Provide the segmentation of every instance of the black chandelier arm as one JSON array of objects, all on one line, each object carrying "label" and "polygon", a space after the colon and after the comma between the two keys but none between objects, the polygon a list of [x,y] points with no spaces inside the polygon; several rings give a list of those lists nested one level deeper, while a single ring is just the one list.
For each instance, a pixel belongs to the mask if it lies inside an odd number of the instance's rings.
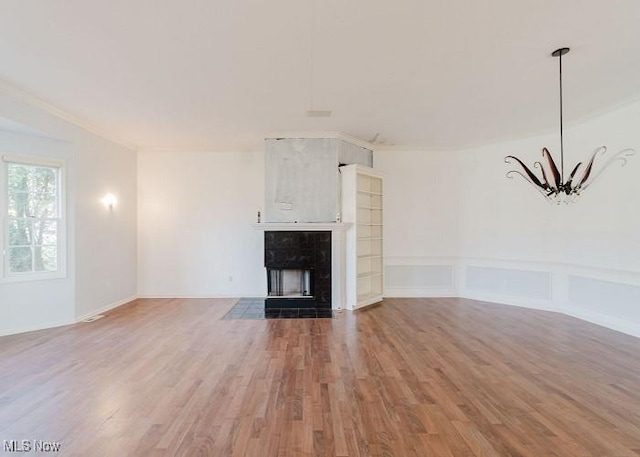
[{"label": "black chandelier arm", "polygon": [[599,153],[605,154],[607,149],[605,146],[598,147],[593,153],[591,157],[587,164],[583,175],[576,186],[576,188],[581,189],[587,182],[592,173],[595,161]]},{"label": "black chandelier arm", "polygon": [[582,162],[579,162],[574,168],[570,174],[569,178],[565,184],[565,193],[570,194],[568,193],[573,193],[572,183],[575,176],[578,170],[582,165]]},{"label": "black chandelier arm", "polygon": [[636,154],[635,150],[631,148],[626,148],[616,153],[610,157],[593,177],[590,181],[581,186],[581,189],[584,190],[588,188],[592,183],[596,181],[601,174],[611,165],[615,162],[619,161],[621,162],[620,166],[622,167],[625,166],[628,161],[628,159]]},{"label": "black chandelier arm", "polygon": [[[544,185],[537,176],[519,159],[514,156],[510,155],[505,157],[505,163],[511,164],[510,159],[515,160],[526,174],[531,182],[536,186],[546,191],[548,187],[545,183]],[[512,172],[508,172],[506,177],[511,177],[508,175]],[[522,175],[522,173],[518,173]]]},{"label": "black chandelier arm", "polygon": [[538,185],[528,177],[528,176],[517,170],[510,170],[505,176],[513,180],[512,174],[517,174],[521,176],[525,181],[529,183],[539,192],[547,199],[551,201],[550,196],[556,193],[553,189],[545,189],[542,184]]},{"label": "black chandelier arm", "polygon": [[557,189],[549,180],[543,165],[540,161],[536,161],[535,163],[534,161],[534,168],[540,168],[540,169],[542,173],[545,184],[545,189],[547,190],[551,190],[556,191]]},{"label": "black chandelier arm", "polygon": [[554,179],[555,185],[554,187],[558,189],[563,186],[563,178],[556,165],[554,160],[552,156],[545,146],[542,150],[542,156],[546,159]]}]

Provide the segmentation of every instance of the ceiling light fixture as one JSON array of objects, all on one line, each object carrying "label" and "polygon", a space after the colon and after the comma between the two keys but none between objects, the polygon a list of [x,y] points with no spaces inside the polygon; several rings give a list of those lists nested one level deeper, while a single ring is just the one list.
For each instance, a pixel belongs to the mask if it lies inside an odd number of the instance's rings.
[{"label": "ceiling light fixture", "polygon": [[514,174],[518,174],[531,184],[549,201],[553,203],[571,203],[598,178],[600,174],[614,162],[619,161],[623,167],[629,158],[635,154],[634,150],[629,148],[624,149],[609,157],[607,161],[596,171],[596,158],[605,157],[607,150],[605,146],[597,147],[587,162],[580,162],[574,167],[565,182],[564,175],[563,113],[562,70],[562,56],[567,54],[571,49],[564,47],[554,51],[551,55],[559,58],[560,106],[560,171],[548,149],[544,146],[542,153],[544,164],[539,161],[534,162],[534,168],[539,168],[542,176],[536,174],[519,159],[513,155],[505,156],[505,162],[512,165],[514,160],[521,169],[509,171],[506,176],[512,178]]}]

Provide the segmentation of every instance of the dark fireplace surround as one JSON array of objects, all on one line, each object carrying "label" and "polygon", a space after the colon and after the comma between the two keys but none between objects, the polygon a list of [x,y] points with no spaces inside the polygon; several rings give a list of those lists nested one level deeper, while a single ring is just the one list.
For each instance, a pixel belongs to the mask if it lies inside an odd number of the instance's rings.
[{"label": "dark fireplace surround", "polygon": [[284,308],[331,309],[331,231],[264,231],[264,252],[265,266],[267,270],[268,294],[265,301],[265,309]]}]

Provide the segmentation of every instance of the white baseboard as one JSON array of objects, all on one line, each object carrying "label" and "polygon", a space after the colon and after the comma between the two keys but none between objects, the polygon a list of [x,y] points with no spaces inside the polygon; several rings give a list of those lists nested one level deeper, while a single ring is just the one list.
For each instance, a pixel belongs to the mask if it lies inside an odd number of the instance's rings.
[{"label": "white baseboard", "polygon": [[138,298],[136,294],[133,296],[129,297],[104,306],[97,310],[92,311],[82,316],[76,317],[75,319],[55,321],[36,325],[16,328],[6,329],[0,331],[0,336],[6,336],[16,334],[48,329],[75,324],[83,320],[98,314],[104,313],[118,307],[130,302]]},{"label": "white baseboard", "polygon": [[129,297],[112,303],[104,306],[96,310],[94,310],[81,316],[77,316],[75,320],[75,324],[76,323],[80,322],[90,317],[107,312],[125,304],[129,303],[139,298],[137,295],[134,295]]},{"label": "white baseboard", "polygon": [[384,297],[403,298],[419,298],[423,297],[427,298],[438,297],[458,297],[457,289],[449,288],[412,287],[392,287],[386,286],[384,293]]},{"label": "white baseboard", "polygon": [[612,316],[606,315],[591,311],[586,310],[576,307],[565,307],[557,309],[559,310],[557,311],[566,315],[590,322],[594,324],[640,338],[640,323],[625,320]]},{"label": "white baseboard", "polygon": [[31,326],[20,327],[18,328],[7,329],[0,331],[0,337],[5,336],[17,334],[48,329],[69,325],[76,323],[72,320],[66,321],[57,321]]},{"label": "white baseboard", "polygon": [[518,297],[500,295],[480,292],[472,292],[466,291],[457,293],[458,297],[472,300],[481,301],[519,307],[547,311],[558,311],[552,301],[537,300]]}]

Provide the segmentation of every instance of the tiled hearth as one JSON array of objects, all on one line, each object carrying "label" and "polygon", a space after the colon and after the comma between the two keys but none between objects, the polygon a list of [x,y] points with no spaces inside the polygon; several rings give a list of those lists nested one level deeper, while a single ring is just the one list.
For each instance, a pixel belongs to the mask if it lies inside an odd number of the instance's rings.
[{"label": "tiled hearth", "polygon": [[334,317],[332,309],[315,309],[293,308],[273,308],[265,309],[265,299],[261,298],[241,298],[238,302],[224,317],[225,320],[244,319],[252,319],[256,320],[267,319],[317,318],[330,318]]}]

